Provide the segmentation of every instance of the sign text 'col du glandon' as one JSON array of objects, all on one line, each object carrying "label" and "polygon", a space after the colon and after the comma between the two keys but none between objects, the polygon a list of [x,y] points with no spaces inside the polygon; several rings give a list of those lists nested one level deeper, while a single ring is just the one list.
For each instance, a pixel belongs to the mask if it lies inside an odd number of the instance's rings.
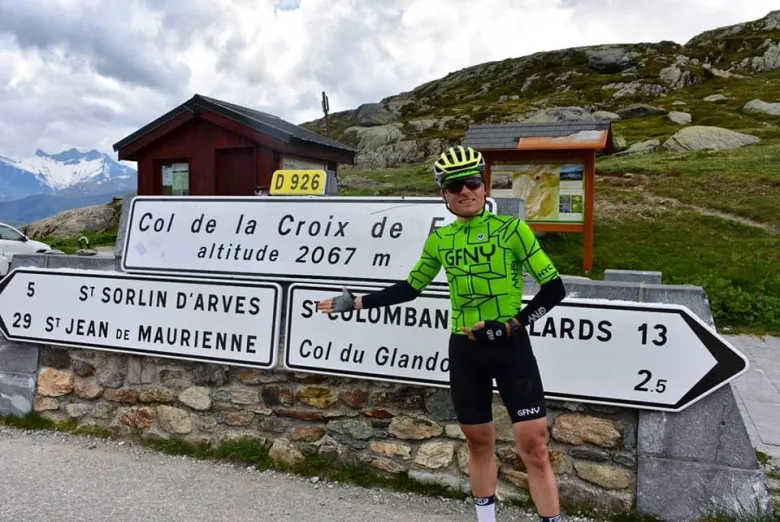
[{"label": "sign text 'col du glandon'", "polygon": [[[139,196],[133,199],[125,237],[122,267],[127,272],[139,272],[248,277],[271,277],[277,280],[315,279],[320,280],[338,279],[391,282],[406,278],[420,256],[424,242],[431,232],[455,219],[439,197],[341,197],[337,196],[295,197],[230,197],[194,196],[182,197]],[[447,283],[442,271],[434,282]],[[495,200],[488,199],[488,209],[496,210]]]},{"label": "sign text 'col du glandon'", "polygon": [[[678,305],[623,302],[568,298],[527,329],[540,369],[548,398],[669,411],[680,411],[746,371],[747,359],[686,308]],[[413,301],[393,306],[334,314],[324,314],[316,310],[316,302],[339,293],[340,285],[293,283],[288,290],[284,365],[291,370],[441,387],[448,387],[450,319],[449,295],[443,291],[427,291]],[[346,286],[357,293],[378,288],[351,286],[345,282]]]},{"label": "sign text 'col du glandon'", "polygon": [[265,369],[276,366],[280,319],[281,287],[273,282],[242,283],[222,280],[177,280],[172,278],[128,275],[115,272],[79,270],[19,268],[11,272],[0,284],[0,329],[9,340],[87,348],[198,361],[239,365]]}]

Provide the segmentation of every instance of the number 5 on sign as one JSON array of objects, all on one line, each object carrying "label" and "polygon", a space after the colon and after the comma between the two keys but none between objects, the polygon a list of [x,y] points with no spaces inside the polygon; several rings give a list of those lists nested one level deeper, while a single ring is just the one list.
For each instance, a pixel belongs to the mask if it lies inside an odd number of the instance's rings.
[{"label": "number 5 on sign", "polygon": [[270,191],[270,195],[324,195],[326,186],[327,176],[325,170],[276,170],[272,177]]}]

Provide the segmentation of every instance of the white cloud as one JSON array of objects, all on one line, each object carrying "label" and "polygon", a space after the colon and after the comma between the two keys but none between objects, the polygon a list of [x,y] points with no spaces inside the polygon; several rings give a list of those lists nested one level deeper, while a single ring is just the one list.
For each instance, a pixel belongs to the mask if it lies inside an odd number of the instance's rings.
[{"label": "white cloud", "polygon": [[20,157],[32,154],[37,147],[53,152],[72,147],[97,148],[113,155],[110,145],[197,93],[266,110],[296,123],[321,116],[320,91],[328,91],[331,112],[353,108],[414,87],[467,66],[547,50],[604,43],[654,42],[668,39],[680,43],[705,30],[760,18],[776,7],[776,0],[463,0],[300,0],[298,9],[273,10],[275,4],[295,4],[287,0],[189,0],[114,2],[103,0],[0,0],[0,155]]}]

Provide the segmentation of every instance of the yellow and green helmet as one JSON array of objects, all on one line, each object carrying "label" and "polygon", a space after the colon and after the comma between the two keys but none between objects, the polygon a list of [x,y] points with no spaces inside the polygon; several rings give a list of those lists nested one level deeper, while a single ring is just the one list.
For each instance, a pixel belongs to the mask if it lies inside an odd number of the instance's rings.
[{"label": "yellow and green helmet", "polygon": [[477,175],[483,175],[485,170],[485,162],[484,158],[480,152],[470,147],[466,147],[458,145],[447,149],[442,153],[433,165],[433,169],[436,182],[439,187],[443,187],[449,181],[459,178]]}]

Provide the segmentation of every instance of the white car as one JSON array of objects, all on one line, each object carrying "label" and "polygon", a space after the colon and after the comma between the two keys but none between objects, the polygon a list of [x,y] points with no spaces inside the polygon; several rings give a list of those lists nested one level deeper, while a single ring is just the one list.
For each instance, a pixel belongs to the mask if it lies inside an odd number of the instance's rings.
[{"label": "white car", "polygon": [[45,253],[51,250],[50,246],[44,243],[32,240],[15,228],[5,223],[0,223],[0,249],[6,257],[12,256],[16,254],[24,254]]},{"label": "white car", "polygon": [[10,260],[6,257],[5,257],[4,253],[0,250],[0,279],[6,276],[9,270]]}]

